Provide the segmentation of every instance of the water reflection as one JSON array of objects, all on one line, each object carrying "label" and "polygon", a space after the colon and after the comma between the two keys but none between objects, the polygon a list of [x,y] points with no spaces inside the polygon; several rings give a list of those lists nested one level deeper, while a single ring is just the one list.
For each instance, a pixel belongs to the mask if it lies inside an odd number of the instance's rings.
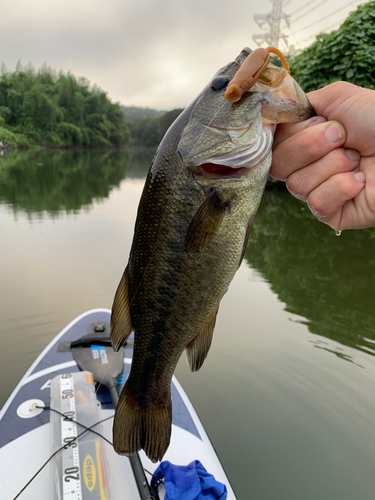
[{"label": "water reflection", "polygon": [[127,177],[131,178],[142,179],[146,178],[149,169],[153,159],[155,152],[155,148],[142,148],[140,149],[132,150],[131,155],[131,160],[127,172]]},{"label": "water reflection", "polygon": [[[352,231],[344,231],[338,239],[335,231],[315,220],[302,203],[292,198],[289,194],[272,191],[265,195],[256,218],[245,256],[249,264],[260,272],[270,284],[272,289],[286,305],[286,310],[305,318],[310,331],[317,334],[334,340],[342,344],[360,349],[375,355],[375,311],[374,307],[375,285],[375,229]],[[315,347],[324,348],[321,344]]]},{"label": "water reflection", "polygon": [[14,212],[21,210],[30,214],[46,212],[53,217],[57,217],[61,212],[76,213],[83,207],[88,207],[96,200],[107,198],[113,187],[118,186],[125,176],[137,178],[145,177],[151,162],[154,150],[137,151],[85,152],[61,151],[13,152],[0,158],[0,201],[11,206]]},{"label": "water reflection", "polygon": [[[375,355],[375,312],[374,308],[375,282],[375,229],[356,231],[344,231],[339,238],[335,236],[335,231],[316,221],[303,204],[284,192],[266,191],[255,221],[245,258],[270,284],[272,289],[286,305],[286,310],[303,318],[311,332]],[[87,152],[55,151],[25,152],[14,152],[0,158],[0,202],[7,204],[13,212],[24,211],[31,218],[35,215],[40,218],[45,213],[53,220],[63,213],[77,213],[83,208],[92,208],[94,202],[107,198],[114,187],[118,186],[124,178],[145,178],[155,151],[146,149],[137,151]],[[334,353],[343,359],[349,359],[338,350]],[[315,344],[318,349],[329,349],[323,344]]]}]

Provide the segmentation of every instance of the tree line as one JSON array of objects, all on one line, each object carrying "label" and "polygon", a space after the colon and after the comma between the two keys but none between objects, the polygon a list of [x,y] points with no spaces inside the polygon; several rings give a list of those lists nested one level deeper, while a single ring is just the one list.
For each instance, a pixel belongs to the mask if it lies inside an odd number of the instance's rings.
[{"label": "tree line", "polygon": [[131,142],[130,133],[119,105],[111,102],[103,91],[96,87],[90,88],[88,81],[83,78],[77,78],[70,74],[64,74],[60,72],[57,76],[51,68],[43,67],[37,72],[30,66],[24,69],[19,63],[14,72],[8,72],[3,69],[0,78],[0,141],[13,147],[27,147],[34,145],[61,147],[81,146],[86,147],[119,147]]},{"label": "tree line", "polygon": [[[57,75],[51,68],[43,67],[37,72],[31,65],[24,69],[19,62],[14,72],[8,72],[3,67],[0,79],[0,144],[18,148],[27,148],[33,145],[56,147],[85,147],[108,148],[119,147],[132,144],[136,146],[157,147],[169,126],[183,109],[177,109],[167,112],[161,112],[154,110],[144,110],[135,107],[125,108],[116,103],[112,103],[104,92],[95,86],[91,88],[85,78],[77,78],[71,74],[65,74],[61,72]],[[148,117],[136,118],[137,114],[144,114]]]},{"label": "tree line", "polygon": [[[157,147],[161,141],[169,127],[184,109],[174,109],[174,110],[167,112],[156,118],[134,118],[128,125],[134,145],[136,146],[151,147]],[[126,111],[125,112],[125,118],[127,118]]]}]

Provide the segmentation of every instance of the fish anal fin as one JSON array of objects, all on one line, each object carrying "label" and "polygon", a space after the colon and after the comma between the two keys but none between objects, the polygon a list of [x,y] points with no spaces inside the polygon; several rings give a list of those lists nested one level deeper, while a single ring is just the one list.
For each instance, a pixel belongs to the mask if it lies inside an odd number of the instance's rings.
[{"label": "fish anal fin", "polygon": [[131,455],[142,449],[153,463],[161,461],[168,448],[170,442],[172,419],[172,408],[170,391],[166,393],[164,400],[158,404],[147,405],[146,403],[141,405],[128,389],[126,383],[119,398],[119,402],[116,409],[113,428],[113,445],[116,452],[121,455]]},{"label": "fish anal fin", "polygon": [[206,358],[212,342],[213,333],[216,321],[216,317],[218,312],[218,307],[211,315],[207,320],[198,334],[191,342],[187,344],[186,349],[187,360],[191,371],[194,372],[198,371],[201,367]]},{"label": "fish anal fin", "polygon": [[239,263],[239,268],[241,264],[244,257],[248,242],[252,227],[253,222],[254,220],[254,216],[250,217],[246,231],[243,247]]},{"label": "fish anal fin", "polygon": [[211,243],[215,235],[222,224],[225,213],[230,207],[229,202],[224,202],[220,199],[217,188],[213,188],[194,216],[188,228],[185,239],[185,248],[187,252],[197,252]]},{"label": "fish anal fin", "polygon": [[111,340],[113,349],[117,352],[123,344],[124,345],[132,330],[130,314],[129,285],[128,286],[129,278],[129,266],[127,265],[116,291],[112,307],[111,320]]}]

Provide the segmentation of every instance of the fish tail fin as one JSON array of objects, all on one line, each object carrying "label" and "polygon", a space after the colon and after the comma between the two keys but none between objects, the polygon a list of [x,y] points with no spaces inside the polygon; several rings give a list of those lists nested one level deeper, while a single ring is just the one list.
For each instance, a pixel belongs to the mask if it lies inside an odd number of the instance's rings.
[{"label": "fish tail fin", "polygon": [[116,452],[121,455],[129,455],[143,449],[152,462],[156,462],[161,460],[166,452],[170,442],[172,418],[172,403],[169,390],[165,400],[157,405],[140,405],[136,399],[127,388],[126,384],[123,389],[116,410],[113,429],[113,445]]}]

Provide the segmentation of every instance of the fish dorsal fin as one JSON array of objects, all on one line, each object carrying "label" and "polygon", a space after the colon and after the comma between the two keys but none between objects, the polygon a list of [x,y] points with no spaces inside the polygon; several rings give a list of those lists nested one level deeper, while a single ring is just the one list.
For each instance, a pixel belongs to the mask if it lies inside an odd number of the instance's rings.
[{"label": "fish dorsal fin", "polygon": [[112,307],[111,320],[111,340],[113,349],[117,352],[123,344],[124,345],[132,330],[130,314],[129,285],[128,287],[129,277],[129,265],[127,265],[117,289],[115,295]]},{"label": "fish dorsal fin", "polygon": [[211,315],[206,322],[198,334],[186,347],[187,360],[191,371],[195,372],[199,370],[203,364],[203,363],[206,358],[211,345],[216,318],[218,311],[218,307]]},{"label": "fish dorsal fin", "polygon": [[188,228],[185,240],[185,248],[187,252],[196,252],[210,244],[221,225],[226,211],[229,207],[229,202],[223,202],[219,197],[217,188],[213,188],[194,216]]}]

